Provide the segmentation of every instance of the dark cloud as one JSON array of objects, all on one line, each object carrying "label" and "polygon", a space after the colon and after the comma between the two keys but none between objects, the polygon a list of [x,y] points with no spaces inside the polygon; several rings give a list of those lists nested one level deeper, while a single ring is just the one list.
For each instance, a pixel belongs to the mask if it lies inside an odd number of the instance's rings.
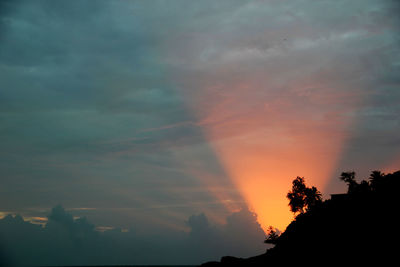
[{"label": "dark cloud", "polygon": [[[162,40],[169,30],[163,31],[164,26],[171,30],[173,25],[163,24],[171,15],[158,19],[153,13],[163,14],[163,10],[147,4],[100,1],[76,1],[72,3],[48,1],[12,1],[2,3],[9,8],[2,10],[2,20],[7,21],[0,45],[0,121],[2,188],[13,188],[2,193],[2,210],[19,210],[27,213],[27,207],[45,207],[61,202],[73,207],[78,206],[121,208],[139,205],[154,206],[160,202],[185,203],[190,196],[185,192],[163,192],[163,183],[178,184],[191,188],[200,187],[197,178],[187,173],[182,165],[178,150],[187,146],[195,145],[196,160],[211,165],[207,170],[229,187],[229,183],[223,169],[214,163],[215,157],[206,141],[201,129],[194,124],[195,117],[187,108],[182,97],[165,76],[165,67],[161,55]],[[200,190],[191,200],[197,202],[209,202],[210,195],[205,188]],[[20,192],[26,197],[22,198],[12,192]],[[197,212],[195,207],[189,214]]]},{"label": "dark cloud", "polygon": [[127,231],[117,228],[103,232],[96,231],[94,225],[88,222],[85,217],[75,218],[61,206],[55,206],[48,216],[47,224],[43,227],[28,222],[18,215],[14,216],[8,215],[0,220],[0,255],[7,255],[7,259],[2,259],[3,263],[7,260],[8,266],[17,265],[43,266],[48,265],[103,265],[162,264],[166,262],[173,264],[198,264],[207,260],[216,260],[227,254],[243,256],[249,256],[253,253],[262,253],[266,248],[263,243],[264,233],[257,222],[255,215],[246,209],[228,216],[226,225],[216,225],[209,222],[207,217],[203,214],[191,216],[188,220],[189,232],[178,231],[162,232],[156,229],[144,235],[132,228]]},{"label": "dark cloud", "polygon": [[238,257],[248,257],[251,255],[255,255],[253,251],[257,251],[261,252],[263,250],[261,237],[265,235],[258,222],[255,214],[246,209],[242,209],[241,211],[229,215],[226,219],[226,224],[222,226],[214,226],[210,224],[207,218],[204,214],[194,215],[189,218],[188,223],[191,229],[189,246],[198,253],[192,256],[200,261],[206,259],[211,260],[219,257],[220,254],[227,255],[235,255]]}]

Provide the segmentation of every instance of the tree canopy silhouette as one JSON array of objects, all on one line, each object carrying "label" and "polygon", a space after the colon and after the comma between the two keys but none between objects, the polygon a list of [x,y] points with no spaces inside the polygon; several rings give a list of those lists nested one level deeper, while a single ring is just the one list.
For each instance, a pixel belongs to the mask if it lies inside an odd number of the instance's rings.
[{"label": "tree canopy silhouette", "polygon": [[279,233],[277,229],[272,226],[269,226],[267,230],[267,237],[264,242],[264,243],[271,244],[276,244],[277,241],[279,237]]},{"label": "tree canopy silhouette", "polygon": [[293,180],[292,185],[292,190],[288,192],[287,197],[289,200],[289,204],[290,208],[293,213],[303,213],[313,206],[317,204],[322,202],[322,194],[318,191],[316,187],[312,186],[313,187],[308,187],[305,185],[305,181],[304,177],[298,177]]},{"label": "tree canopy silhouette", "polygon": [[371,189],[374,190],[379,190],[384,184],[384,180],[385,174],[380,171],[374,170],[376,171],[372,171],[370,177],[369,177]]},{"label": "tree canopy silhouette", "polygon": [[344,181],[348,186],[348,193],[350,193],[354,191],[358,184],[355,179],[355,172],[353,171],[349,171],[347,172],[342,172],[340,177],[340,180]]}]

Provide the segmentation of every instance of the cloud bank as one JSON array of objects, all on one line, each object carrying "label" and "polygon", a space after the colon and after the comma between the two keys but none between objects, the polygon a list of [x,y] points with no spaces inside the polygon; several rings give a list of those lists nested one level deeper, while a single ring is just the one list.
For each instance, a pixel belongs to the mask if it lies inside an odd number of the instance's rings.
[{"label": "cloud bank", "polygon": [[204,213],[190,216],[186,222],[189,231],[160,231],[156,229],[147,233],[136,232],[134,226],[129,229],[123,229],[117,228],[97,231],[94,224],[90,223],[85,217],[75,218],[60,205],[53,208],[48,216],[48,220],[44,227],[26,221],[19,215],[7,215],[0,220],[0,266],[25,265],[31,266],[82,265],[113,265],[180,264],[197,264],[211,260],[216,260],[225,255],[232,255],[248,257],[265,251],[266,246],[263,242],[265,235],[258,222],[254,213],[244,209],[227,216],[225,224],[216,224],[211,222]]}]

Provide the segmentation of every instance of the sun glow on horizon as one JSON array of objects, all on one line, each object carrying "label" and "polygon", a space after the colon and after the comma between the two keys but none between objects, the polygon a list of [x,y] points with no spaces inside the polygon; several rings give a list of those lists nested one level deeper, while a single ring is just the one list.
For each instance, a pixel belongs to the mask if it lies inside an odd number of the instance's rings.
[{"label": "sun glow on horizon", "polygon": [[[345,128],[351,123],[352,117],[342,115],[347,109],[338,111],[337,107],[329,108],[329,99],[327,103],[320,103],[321,99],[315,96],[308,96],[314,103],[309,104],[308,108],[298,109],[299,98],[304,101],[302,94],[298,95],[301,90],[295,87],[292,92],[293,96],[286,98],[268,98],[268,94],[259,96],[260,88],[241,84],[228,90],[221,85],[217,87],[211,87],[203,91],[204,95],[201,99],[211,98],[217,96],[218,101],[210,101],[204,104],[200,103],[193,105],[194,110],[200,119],[198,125],[202,127],[207,140],[232,183],[240,193],[250,209],[258,215],[258,220],[265,231],[270,225],[283,231],[293,218],[289,208],[286,196],[291,187],[292,180],[298,176],[305,177],[307,185],[315,186],[323,193],[326,186],[336,166],[337,161],[348,137]],[[222,91],[230,92],[225,95],[217,94]]]},{"label": "sun glow on horizon", "polygon": [[[283,231],[293,218],[293,214],[290,212],[286,195],[290,189],[292,180],[297,176],[305,176],[307,184],[315,186],[322,191],[331,173],[335,160],[328,157],[332,155],[324,155],[323,151],[319,151],[315,148],[314,153],[304,153],[305,145],[299,145],[290,149],[290,151],[285,151],[278,146],[265,142],[258,145],[244,143],[243,137],[239,137],[221,141],[215,144],[217,153],[229,176],[242,195],[250,209],[257,213],[259,222],[262,226],[264,230],[271,225]],[[252,141],[257,139],[253,136]]]},{"label": "sun glow on horizon", "polygon": [[[279,48],[280,53],[270,57],[255,57],[243,51],[238,52],[239,57],[233,57],[228,61],[216,57],[208,62],[195,57],[190,61],[196,71],[187,71],[183,77],[181,72],[172,72],[172,79],[179,81],[178,94],[182,95],[185,103],[196,119],[193,123],[203,130],[206,141],[212,148],[225,173],[244,199],[249,208],[258,214],[259,221],[264,229],[271,225],[283,231],[293,218],[288,206],[286,195],[290,189],[292,180],[299,176],[304,177],[308,186],[315,186],[324,194],[330,194],[331,178],[335,176],[338,168],[346,166],[346,154],[356,133],[358,125],[363,119],[367,107],[371,104],[370,85],[368,80],[348,74],[363,69],[364,65],[356,61],[348,62],[348,55],[339,53],[331,47],[333,41],[347,49],[347,43],[351,38],[339,35],[328,42],[314,42],[310,39],[311,46],[289,46],[284,49]],[[301,43],[305,39],[292,37],[292,44]],[[346,62],[346,67],[342,64],[337,64],[339,58]],[[169,48],[179,54],[175,47]],[[220,54],[228,53],[223,49]],[[315,57],[308,57],[316,52]],[[216,194],[217,198],[225,198]]]}]

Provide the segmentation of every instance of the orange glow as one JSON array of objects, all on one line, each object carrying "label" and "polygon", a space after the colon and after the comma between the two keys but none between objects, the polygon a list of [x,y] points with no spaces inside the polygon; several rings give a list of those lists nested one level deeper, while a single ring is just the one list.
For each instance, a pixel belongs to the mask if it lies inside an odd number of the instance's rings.
[{"label": "orange glow", "polygon": [[257,213],[259,222],[265,230],[270,224],[283,231],[293,218],[288,206],[286,195],[290,189],[292,180],[297,176],[304,176],[308,185],[316,186],[322,192],[332,173],[343,146],[347,138],[345,129],[349,126],[352,120],[351,116],[347,116],[352,110],[360,99],[356,96],[349,96],[339,90],[338,92],[319,83],[311,84],[305,82],[292,86],[288,85],[289,89],[282,96],[272,93],[268,95],[269,91],[256,84],[231,84],[211,86],[196,92],[196,103],[190,103],[199,120],[198,125],[202,127],[207,138],[219,160],[230,178],[243,197],[250,209]]},{"label": "orange glow", "polygon": [[[324,146],[328,144],[318,144],[323,138],[316,136],[310,140],[298,139],[288,146],[277,142],[283,136],[267,136],[262,132],[252,134],[215,142],[216,151],[233,181],[242,194],[248,204],[258,215],[260,224],[265,228],[271,225],[283,230],[294,216],[290,213],[286,196],[287,193],[291,187],[291,181],[297,176],[304,176],[308,184],[323,188],[332,169],[338,150],[339,144],[332,142],[329,147]],[[329,154],[324,151],[328,148]]]},{"label": "orange glow", "polygon": [[400,170],[400,155],[399,155],[396,157],[389,163],[385,166],[383,167],[381,171],[385,173],[392,173]]},{"label": "orange glow", "polygon": [[33,216],[34,217],[27,216],[25,216],[23,217],[25,221],[28,221],[33,224],[36,224],[44,226],[47,223],[48,219],[47,217],[41,217],[35,216],[37,217]]},{"label": "orange glow", "polygon": [[0,219],[2,219],[9,213],[5,212],[1,212],[0,210]]}]

